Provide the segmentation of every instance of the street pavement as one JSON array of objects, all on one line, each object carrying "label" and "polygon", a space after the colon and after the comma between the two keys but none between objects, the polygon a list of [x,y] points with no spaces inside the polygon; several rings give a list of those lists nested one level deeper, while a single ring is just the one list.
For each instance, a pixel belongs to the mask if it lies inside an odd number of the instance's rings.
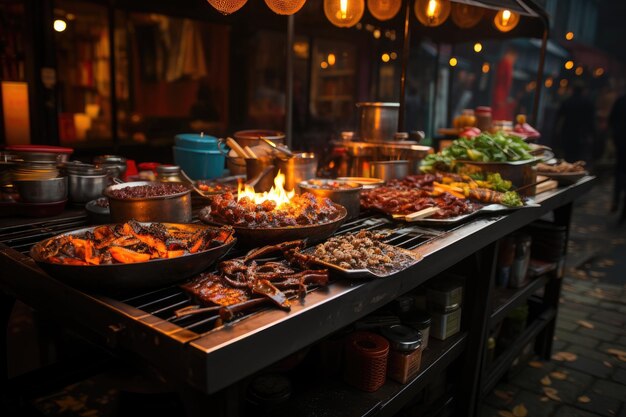
[{"label": "street pavement", "polygon": [[480,417],[626,417],[626,224],[618,223],[618,213],[610,213],[611,181],[607,179],[602,181],[589,193],[577,202],[572,221],[566,271],[557,322],[552,361],[531,360],[515,374],[504,378],[485,399],[480,413]]}]

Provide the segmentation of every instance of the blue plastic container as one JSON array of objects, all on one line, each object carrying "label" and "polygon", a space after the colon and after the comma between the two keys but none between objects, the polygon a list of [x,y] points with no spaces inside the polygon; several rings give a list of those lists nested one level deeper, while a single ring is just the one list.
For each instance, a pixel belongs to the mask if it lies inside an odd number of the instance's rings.
[{"label": "blue plastic container", "polygon": [[189,177],[195,180],[200,179],[212,179],[221,177],[224,171],[225,161],[225,154],[218,150],[206,150],[190,149],[173,146],[175,164],[181,167]]},{"label": "blue plastic container", "polygon": [[175,136],[175,146],[181,148],[201,150],[219,150],[218,145],[218,140],[216,137],[208,135],[203,135],[195,133],[185,133],[183,134],[179,134]]}]

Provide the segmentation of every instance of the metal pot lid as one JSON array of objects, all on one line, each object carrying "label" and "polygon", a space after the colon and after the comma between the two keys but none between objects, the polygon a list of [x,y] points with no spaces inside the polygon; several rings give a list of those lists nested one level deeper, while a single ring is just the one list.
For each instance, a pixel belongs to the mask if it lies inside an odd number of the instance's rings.
[{"label": "metal pot lid", "polygon": [[126,164],[126,158],[122,156],[114,155],[99,155],[94,158],[94,163],[97,164]]},{"label": "metal pot lid", "polygon": [[175,165],[161,165],[157,167],[156,168],[157,173],[164,174],[169,174],[180,173],[181,170],[179,166]]},{"label": "metal pot lid", "polygon": [[381,333],[385,338],[389,340],[391,347],[396,350],[403,351],[411,351],[420,347],[422,343],[422,335],[420,331],[404,325],[392,325],[381,329]]},{"label": "metal pot lid", "polygon": [[86,164],[75,161],[73,162],[69,162],[64,165],[65,170],[70,174],[81,175],[106,175],[106,169],[90,164]]}]

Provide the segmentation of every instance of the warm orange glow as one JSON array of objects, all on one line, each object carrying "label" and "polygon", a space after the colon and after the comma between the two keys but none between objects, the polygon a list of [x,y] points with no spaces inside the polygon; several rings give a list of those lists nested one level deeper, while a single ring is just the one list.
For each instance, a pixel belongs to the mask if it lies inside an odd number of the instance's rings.
[{"label": "warm orange glow", "polygon": [[246,4],[247,0],[207,0],[210,4],[222,14],[227,15],[235,12]]},{"label": "warm orange glow", "polygon": [[336,62],[336,57],[333,53],[329,53],[327,59],[328,65],[333,66]]},{"label": "warm orange glow", "polygon": [[266,5],[274,12],[280,15],[292,15],[299,11],[303,6],[307,0],[291,0],[287,1],[283,0],[265,0]]},{"label": "warm orange glow", "polygon": [[563,88],[567,87],[568,83],[568,80],[566,79],[561,79],[559,84],[561,88]]},{"label": "warm orange glow", "polygon": [[391,59],[394,60],[397,58],[397,53],[395,52],[391,52],[390,55]]},{"label": "warm orange glow", "polygon": [[363,15],[365,7],[365,0],[324,0],[324,12],[328,20],[334,25],[340,27],[351,27],[357,24]]},{"label": "warm orange glow", "polygon": [[373,36],[375,39],[379,39],[381,36],[381,31],[379,29],[375,29],[373,32]]},{"label": "warm orange glow", "polygon": [[574,67],[574,62],[570,60],[568,61],[564,64],[565,69],[570,70]]},{"label": "warm orange glow", "polygon": [[472,6],[462,3],[454,3],[452,6],[451,17],[453,22],[460,28],[469,28],[473,27],[479,23],[486,9],[483,8]]},{"label": "warm orange glow", "polygon": [[574,33],[570,31],[566,33],[565,38],[566,40],[570,41],[574,39]]},{"label": "warm orange glow", "polygon": [[490,71],[490,64],[488,63],[484,63],[482,66],[482,72],[486,74],[487,73]]},{"label": "warm orange glow", "polygon": [[458,61],[455,57],[451,57],[449,61],[449,65],[452,67],[455,67],[457,65]]},{"label": "warm orange glow", "polygon": [[507,9],[499,10],[494,19],[494,23],[497,29],[503,32],[508,32],[514,29],[518,24],[521,16],[517,13]]},{"label": "warm orange glow", "polygon": [[601,68],[597,68],[594,72],[594,76],[599,77],[603,75],[605,71],[604,70],[604,69],[600,67]]},{"label": "warm orange glow", "polygon": [[322,61],[320,64],[320,66],[323,70],[324,69],[328,68],[328,63],[326,61]]},{"label": "warm orange glow", "polygon": [[478,53],[482,51],[483,47],[481,43],[477,42],[478,43],[475,43],[473,48],[476,53]]},{"label": "warm orange glow", "polygon": [[367,5],[370,12],[375,18],[381,21],[385,21],[390,19],[396,16],[400,9],[402,5],[402,0],[367,0]]},{"label": "warm orange glow", "polygon": [[54,30],[58,32],[62,32],[66,30],[67,26],[67,24],[64,20],[58,19],[53,22],[53,26]]},{"label": "warm orange glow", "polygon": [[386,63],[390,61],[390,55],[386,53],[383,53],[381,57],[381,60]]},{"label": "warm orange glow", "polygon": [[578,66],[575,71],[575,74],[578,76],[582,75],[584,71],[582,66]]},{"label": "warm orange glow", "polygon": [[288,204],[295,194],[295,190],[287,192],[284,188],[285,180],[285,176],[279,171],[274,180],[274,185],[269,192],[257,193],[255,192],[254,188],[249,185],[240,184],[238,191],[238,201],[245,197],[248,198],[256,204],[261,204],[266,201],[272,201],[276,204],[276,208],[279,209],[283,205]]},{"label": "warm orange glow", "polygon": [[423,25],[431,27],[439,26],[445,22],[450,14],[451,10],[451,5],[450,0],[416,0],[414,6],[414,12],[417,18]]},{"label": "warm orange glow", "polygon": [[548,78],[546,79],[544,84],[546,88],[551,88],[553,85],[553,80],[552,78]]}]

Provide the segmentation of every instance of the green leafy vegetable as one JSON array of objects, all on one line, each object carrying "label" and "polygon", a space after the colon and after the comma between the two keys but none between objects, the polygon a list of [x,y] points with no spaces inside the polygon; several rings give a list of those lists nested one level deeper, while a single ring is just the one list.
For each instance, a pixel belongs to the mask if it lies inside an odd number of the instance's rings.
[{"label": "green leafy vegetable", "polygon": [[505,192],[502,198],[502,204],[511,207],[516,207],[523,206],[523,202],[519,194],[513,191],[507,191],[509,192]]}]

